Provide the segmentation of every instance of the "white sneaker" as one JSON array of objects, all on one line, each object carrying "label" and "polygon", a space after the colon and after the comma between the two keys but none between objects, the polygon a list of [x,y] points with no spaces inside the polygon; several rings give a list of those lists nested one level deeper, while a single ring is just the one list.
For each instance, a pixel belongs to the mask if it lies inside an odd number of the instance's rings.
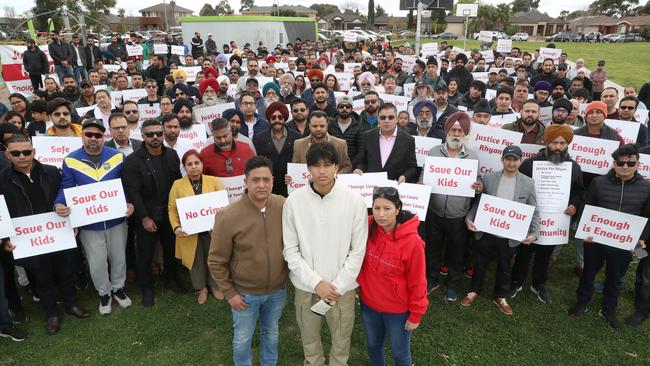
[{"label": "white sneaker", "polygon": [[127,308],[132,305],[132,301],[125,293],[123,288],[113,292],[113,297],[119,305],[119,306],[123,308]]},{"label": "white sneaker", "polygon": [[108,295],[100,296],[99,313],[101,315],[107,315],[111,313],[111,296],[107,294]]}]

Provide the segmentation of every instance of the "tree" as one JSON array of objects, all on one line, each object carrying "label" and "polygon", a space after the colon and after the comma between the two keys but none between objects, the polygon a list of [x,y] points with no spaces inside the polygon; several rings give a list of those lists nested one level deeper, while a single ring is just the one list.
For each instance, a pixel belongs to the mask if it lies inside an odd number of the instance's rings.
[{"label": "tree", "polygon": [[566,10],[562,10],[559,15],[559,19],[566,20],[567,20],[570,13],[570,11]]},{"label": "tree", "polygon": [[431,16],[433,29],[431,31],[435,34],[437,34],[443,32],[446,27],[447,24],[446,19],[446,15],[445,10],[441,9],[434,9],[436,10],[431,10]]},{"label": "tree", "polygon": [[123,8],[119,8],[118,11],[118,15],[120,18],[124,18],[125,16],[125,9]]},{"label": "tree", "polygon": [[407,24],[403,21],[396,17],[389,17],[389,19],[387,25],[388,29],[393,33],[395,33],[406,28],[407,28]]},{"label": "tree", "polygon": [[591,3],[590,8],[595,14],[605,15],[615,17],[622,17],[636,15],[637,5],[639,4],[639,0],[597,0]]},{"label": "tree", "polygon": [[540,0],[514,0],[512,3],[512,11],[513,13],[530,11],[532,9],[538,9],[539,7]]},{"label": "tree", "polygon": [[359,12],[359,7],[358,5],[355,1],[351,0],[346,0],[341,6],[341,8],[345,11],[342,11],[346,14],[353,14],[357,15]]},{"label": "tree", "polygon": [[202,16],[215,16],[216,14],[215,10],[214,9],[210,4],[207,3],[206,2],[200,10],[199,15]]},{"label": "tree", "polygon": [[382,8],[380,4],[379,3],[376,7],[375,14],[376,17],[380,17],[386,15],[386,13],[385,9]]},{"label": "tree", "polygon": [[250,10],[254,5],[254,0],[241,0],[241,6],[239,10],[240,13],[244,11]]},{"label": "tree", "polygon": [[[650,0],[648,0],[645,5],[638,8],[638,14],[641,14],[650,15]],[[648,29],[647,27],[646,29]]]},{"label": "tree", "polygon": [[374,0],[368,0],[368,7],[367,24],[367,28],[369,29],[374,29],[375,11]]},{"label": "tree", "polygon": [[322,18],[323,17],[330,14],[340,12],[338,6],[330,4],[313,4],[309,7],[317,12],[317,16]]},{"label": "tree", "polygon": [[512,15],[512,11],[509,5],[505,3],[503,3],[496,6],[485,4],[479,4],[477,17],[472,19],[468,25],[468,32],[470,33],[482,30],[504,29],[509,26]]},{"label": "tree", "polygon": [[16,12],[13,6],[4,6],[4,13],[5,17],[10,18],[15,18],[16,16]]},{"label": "tree", "polygon": [[278,16],[287,17],[297,17],[298,15],[295,10],[291,9],[279,9],[274,15]]},{"label": "tree", "polygon": [[218,4],[214,6],[215,14],[217,16],[223,16],[228,15],[233,13],[233,11],[228,1],[229,0],[220,0]]},{"label": "tree", "polygon": [[414,16],[413,11],[414,10],[410,9],[407,16],[407,29],[410,30],[412,29],[413,25]]}]

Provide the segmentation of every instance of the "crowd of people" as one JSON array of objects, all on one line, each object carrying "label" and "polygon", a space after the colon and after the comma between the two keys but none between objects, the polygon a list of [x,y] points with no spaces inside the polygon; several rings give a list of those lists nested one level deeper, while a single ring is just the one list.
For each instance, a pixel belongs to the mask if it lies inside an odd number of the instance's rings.
[{"label": "crowd of people", "polygon": [[[318,41],[299,40],[269,49],[263,44],[239,46],[233,41],[218,48],[210,33],[205,42],[197,32],[182,56],[172,53],[172,46],[184,45],[181,37],[155,40],[168,51],[158,54],[133,33],[128,41],[115,36],[104,50],[91,39],[84,46],[76,34],[69,41],[52,31],[48,48],[57,78],[51,77],[47,55],[30,39],[22,58],[35,90],[29,98],[13,92],[1,122],[0,190],[12,218],[51,212],[65,218],[72,212],[63,190],[121,178],[127,202],[125,217],[78,227],[76,248],[14,260],[12,238],[4,238],[0,264],[0,335],[21,341],[27,334],[15,326],[27,320],[18,289],[25,286],[44,309],[47,333],[56,334],[61,328],[61,301],[67,314],[84,319],[91,313],[78,304],[76,292],[86,287],[88,274],[98,296],[98,314],[109,315],[114,304],[127,309],[133,302],[124,289],[127,283],[138,283],[143,307],[155,306],[154,283],[159,273],[164,288],[180,296],[188,292],[180,279],[187,269],[199,304],[205,304],[210,297],[230,303],[233,321],[233,364],[251,365],[251,346],[258,319],[261,331],[260,364],[278,364],[279,320],[287,301],[287,278],[295,289],[294,305],[305,358],[308,365],[346,365],[358,298],[370,364],[384,365],[384,341],[388,337],[394,365],[411,365],[410,338],[428,308],[428,297],[439,292],[450,302],[458,301],[463,276],[471,279],[468,293],[460,297],[460,305],[469,306],[483,297],[491,298],[503,314],[514,314],[509,301],[519,295],[531,272],[531,291],[541,303],[551,303],[552,285],[547,288],[548,273],[563,245],[539,245],[540,219],[536,209],[525,237],[515,240],[480,231],[474,221],[482,193],[535,207],[537,203],[532,164],[537,161],[571,165],[570,200],[564,212],[576,225],[586,204],[650,218],[650,183],[639,174],[640,154],[650,152],[646,108],[650,101],[650,83],[625,87],[623,94],[608,85],[604,59],[590,73],[580,57],[571,66],[564,51],[557,61],[514,48],[507,54],[493,52],[488,61],[479,50],[464,51],[442,42],[436,51],[419,57],[408,43],[398,46],[378,41],[325,46]],[[427,151],[430,157],[479,160],[477,152],[468,145],[471,128],[511,114],[503,129],[522,133],[521,144],[539,144],[539,153],[526,159],[518,143],[502,148],[500,170],[478,174],[472,186],[474,197],[431,193],[425,219],[405,209],[397,187],[375,187],[370,209],[362,197],[339,181],[336,175],[385,172],[389,181],[423,184],[423,170],[417,160],[415,137],[433,137],[443,142]],[[614,329],[622,326],[617,316],[618,296],[634,254],[627,250],[611,247],[588,238],[575,240],[578,286],[570,317],[585,314],[595,289],[603,293],[602,315]],[[224,190],[222,179],[243,176],[247,191],[216,214],[213,230],[189,235],[180,222],[177,199]],[[609,173],[602,175],[584,172],[568,151],[574,135],[617,141]],[[37,161],[32,137],[80,137],[83,146],[69,153],[59,168]],[[643,257],[637,267],[635,312],[624,320],[629,325],[639,325],[650,316],[650,262]],[[179,135],[198,125],[202,109],[228,104],[218,118],[210,118],[202,151]],[[287,163],[305,163],[311,177],[308,184],[290,194],[288,188],[296,178],[287,173]],[[639,123],[636,143],[627,143],[605,119]],[[326,362],[320,337],[323,318],[330,329],[332,346]],[[482,290],[491,259],[497,262],[493,293]],[[113,98],[128,90],[145,90],[140,99]],[[647,224],[639,237],[639,247],[644,250],[650,228]],[[606,264],[604,286],[594,279]],[[552,112],[549,120],[542,120],[541,109],[549,106]],[[407,97],[407,104],[392,103],[392,96]],[[186,67],[201,67],[191,78]],[[155,115],[142,116],[147,108],[154,108]]]}]

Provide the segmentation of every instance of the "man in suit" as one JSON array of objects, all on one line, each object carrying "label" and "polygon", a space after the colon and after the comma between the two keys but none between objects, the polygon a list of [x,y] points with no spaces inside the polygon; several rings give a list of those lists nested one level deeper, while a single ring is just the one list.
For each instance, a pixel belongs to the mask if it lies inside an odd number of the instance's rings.
[{"label": "man in suit", "polygon": [[[475,258],[475,265],[469,293],[461,301],[461,305],[468,306],[479,299],[485,278],[488,265],[493,255],[497,257],[497,270],[494,288],[494,301],[504,314],[512,315],[513,311],[506,299],[510,291],[511,277],[511,263],[516,247],[520,245],[531,245],[539,235],[539,215],[536,208],[527,235],[522,241],[508,239],[479,231],[474,223],[480,200],[476,200],[466,219],[466,223],[469,230],[476,233]],[[483,193],[536,207],[536,198],[533,179],[525,175],[518,170],[522,162],[522,151],[518,146],[512,145],[505,148],[502,153],[503,170],[487,173],[483,178]]]},{"label": "man in suit", "polygon": [[287,196],[287,187],[284,183],[284,177],[287,171],[287,163],[290,162],[294,153],[294,142],[300,138],[300,133],[292,129],[287,128],[286,123],[289,117],[289,111],[284,103],[276,101],[270,104],[266,109],[266,117],[270,124],[270,127],[258,134],[254,134],[253,142],[258,155],[267,157],[272,160],[274,181],[272,194]]},{"label": "man in suit", "polygon": [[419,175],[415,152],[415,139],[397,126],[397,107],[391,103],[385,103],[378,109],[378,128],[372,129],[364,133],[362,146],[356,160],[354,173],[361,174],[365,172],[387,172],[388,179],[403,182],[415,183]]},{"label": "man in suit", "polygon": [[294,145],[292,163],[306,163],[306,157],[309,147],[313,144],[327,141],[333,144],[339,156],[339,160],[341,163],[339,167],[338,173],[343,174],[352,172],[352,165],[349,158],[346,140],[332,136],[328,132],[328,117],[326,113],[322,111],[313,111],[309,116],[308,128],[310,132],[309,136],[297,140]]},{"label": "man in suit", "polygon": [[128,123],[127,116],[123,113],[113,113],[109,118],[108,124],[112,139],[107,142],[106,146],[114,148],[122,152],[126,156],[130,155],[133,152],[139,150],[142,145],[142,141],[130,138],[130,134],[131,130]]},{"label": "man in suit", "polygon": [[95,44],[95,38],[91,35],[87,35],[87,43],[84,47],[86,63],[86,67],[89,72],[98,60],[101,60],[101,53],[99,48],[97,44]]}]

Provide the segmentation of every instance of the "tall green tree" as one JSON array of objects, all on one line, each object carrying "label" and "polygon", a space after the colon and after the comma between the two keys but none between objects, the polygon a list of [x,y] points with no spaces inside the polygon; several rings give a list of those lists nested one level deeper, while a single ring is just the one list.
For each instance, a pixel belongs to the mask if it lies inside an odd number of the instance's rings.
[{"label": "tall green tree", "polygon": [[407,29],[410,30],[413,28],[413,22],[414,16],[413,11],[414,10],[410,9],[407,15]]},{"label": "tall green tree", "polygon": [[368,7],[367,24],[367,28],[369,29],[374,29],[375,11],[374,0],[368,0]]},{"label": "tall green tree", "polygon": [[329,4],[313,4],[309,7],[317,12],[317,16],[319,17],[323,17],[330,14],[340,12],[340,10],[337,5]]},{"label": "tall green tree", "polygon": [[241,0],[241,6],[239,10],[240,13],[244,11],[250,10],[254,5],[254,0]]},{"label": "tall green tree", "polygon": [[376,6],[375,13],[375,17],[380,17],[386,15],[386,12],[384,8],[379,4]]},{"label": "tall green tree", "polygon": [[638,13],[641,14],[650,15],[650,0],[648,0],[645,5],[639,8],[638,9]]},{"label": "tall green tree", "polygon": [[512,7],[512,11],[513,13],[522,12],[526,12],[532,9],[538,9],[539,7],[540,0],[514,0],[511,5]]},{"label": "tall green tree", "polygon": [[201,9],[200,8],[199,15],[202,16],[215,16],[216,14],[214,9],[211,4],[205,3]]},{"label": "tall green tree", "polygon": [[218,4],[214,6],[215,12],[217,16],[223,16],[234,13],[233,12],[233,11],[228,1],[229,0],[220,0]]},{"label": "tall green tree", "polygon": [[597,14],[619,17],[631,16],[637,14],[637,7],[639,3],[639,0],[597,0],[592,2],[590,6],[590,10]]}]

